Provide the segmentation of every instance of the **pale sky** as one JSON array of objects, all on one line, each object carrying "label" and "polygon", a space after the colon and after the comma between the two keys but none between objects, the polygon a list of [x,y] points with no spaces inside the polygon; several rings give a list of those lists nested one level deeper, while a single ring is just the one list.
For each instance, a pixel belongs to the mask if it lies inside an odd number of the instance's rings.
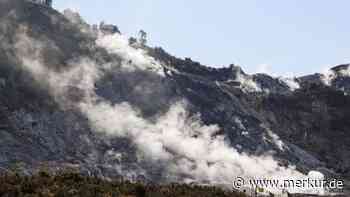
[{"label": "pale sky", "polygon": [[262,72],[269,72],[276,75],[300,75],[323,71],[327,67],[350,62],[350,34],[349,15],[350,1],[346,0],[323,1],[319,0],[219,0],[215,1],[191,0],[86,0],[54,0],[54,7],[59,10],[66,8],[71,8],[80,12],[84,19],[91,24],[103,21],[117,25],[123,34],[131,36],[137,35],[138,30],[143,29],[148,33],[149,45],[154,46],[160,46],[173,55],[180,57],[189,57],[208,66],[226,66],[232,63],[240,65],[247,73]]}]

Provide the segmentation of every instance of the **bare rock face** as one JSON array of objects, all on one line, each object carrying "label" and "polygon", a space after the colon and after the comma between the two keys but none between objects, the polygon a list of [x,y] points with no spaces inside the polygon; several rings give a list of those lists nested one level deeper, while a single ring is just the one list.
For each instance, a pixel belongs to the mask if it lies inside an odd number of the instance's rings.
[{"label": "bare rock face", "polygon": [[[31,76],[22,67],[23,61],[18,56],[18,48],[15,47],[19,36],[24,33],[45,43],[40,58],[48,71],[57,72],[74,67],[72,63],[79,57],[84,57],[100,65],[116,64],[116,71],[98,80],[91,91],[111,104],[128,103],[139,110],[139,116],[150,122],[166,112],[174,102],[180,99],[187,99],[191,115],[198,114],[205,125],[218,125],[219,129],[215,135],[224,135],[228,140],[228,144],[240,153],[259,156],[271,152],[281,165],[295,165],[300,172],[318,170],[329,176],[350,180],[350,96],[350,88],[349,65],[343,65],[333,68],[330,75],[316,74],[288,80],[261,74],[251,75],[244,73],[240,67],[232,65],[226,68],[214,69],[188,59],[183,60],[170,55],[160,48],[146,48],[148,54],[162,64],[163,73],[161,77],[146,69],[135,72],[126,72],[122,66],[136,64],[131,61],[123,62],[121,55],[110,54],[107,50],[96,45],[96,36],[87,31],[90,27],[79,20],[79,26],[56,11],[19,0],[5,0],[0,3],[0,170],[7,170],[20,162],[26,172],[30,173],[44,164],[49,166],[53,170],[66,167],[78,168],[83,173],[106,177],[124,176],[156,182],[167,181],[163,171],[164,166],[155,166],[145,162],[139,162],[139,156],[135,144],[125,137],[111,137],[95,131],[83,113],[68,104],[63,106],[58,101],[80,102],[84,96],[92,93],[83,91],[78,87],[71,88],[67,86],[68,98],[60,98],[50,92],[50,86]],[[120,31],[113,26],[108,26],[113,33]]]},{"label": "bare rock face", "polygon": [[[274,149],[289,161],[306,170],[315,169],[328,169],[338,175],[349,177],[348,145],[350,139],[348,135],[349,123],[346,119],[349,113],[350,98],[336,85],[339,78],[350,78],[344,75],[334,78],[331,86],[324,84],[318,75],[301,77],[295,80],[300,83],[300,88],[292,91],[285,82],[269,76],[261,74],[254,75],[254,80],[258,85],[270,91],[245,92],[234,85],[217,80],[213,81],[207,78],[200,78],[202,70],[195,81],[192,72],[190,76],[185,72],[175,73],[171,75],[178,82],[185,96],[189,98],[201,113],[204,120],[209,124],[214,122],[222,127],[233,143],[242,146],[245,151],[250,150],[256,153],[262,150],[266,151],[272,146],[258,141],[264,133],[261,124],[269,128],[288,144],[288,150],[281,153],[278,149]],[[235,121],[236,116],[242,121],[250,136],[241,136],[242,132]],[[175,67],[185,70],[197,69],[195,65],[188,64],[178,61]],[[214,76],[217,71],[212,71]],[[236,132],[231,132],[234,127]],[[211,71],[208,67],[207,72]]]}]

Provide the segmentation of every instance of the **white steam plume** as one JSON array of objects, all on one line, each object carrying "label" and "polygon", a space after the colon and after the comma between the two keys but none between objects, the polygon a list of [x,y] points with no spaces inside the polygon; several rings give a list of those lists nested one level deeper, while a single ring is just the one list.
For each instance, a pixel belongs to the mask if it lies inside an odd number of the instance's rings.
[{"label": "white steam plume", "polygon": [[154,71],[163,76],[164,76],[163,67],[156,61],[152,57],[148,56],[144,50],[135,48],[130,46],[128,39],[124,36],[117,33],[116,34],[104,35],[101,32],[96,42],[97,46],[104,47],[108,52],[119,55],[123,60],[122,64],[123,68],[131,71],[136,69],[145,70],[149,70]]},{"label": "white steam plume", "polygon": [[295,78],[289,78],[283,77],[279,77],[278,79],[283,82],[288,86],[291,91],[294,91],[300,88],[300,85]]},{"label": "white steam plume", "polygon": [[[38,42],[30,38],[25,34],[19,34],[16,48],[25,68],[38,80],[47,84],[49,90],[62,105],[66,105],[67,101],[86,115],[95,130],[113,136],[129,138],[137,147],[140,160],[148,161],[156,165],[164,165],[169,181],[176,181],[218,184],[230,184],[238,176],[249,178],[255,177],[260,178],[291,179],[305,177],[292,167],[281,167],[270,155],[258,156],[253,156],[242,153],[238,153],[236,149],[227,144],[224,136],[215,135],[218,129],[216,125],[206,126],[201,123],[200,116],[190,117],[186,109],[186,101],[174,103],[170,108],[168,112],[152,121],[143,119],[138,109],[128,103],[114,104],[105,99],[98,96],[95,92],[95,82],[115,67],[108,65],[99,65],[95,62],[87,58],[82,58],[78,61],[71,62],[72,66],[61,72],[53,71],[41,61],[40,50],[45,43]],[[129,47],[122,36],[116,35],[102,37],[97,40],[98,45],[105,46],[108,51],[124,58],[124,67],[128,65],[133,69],[126,68],[130,72],[138,69],[159,68],[160,64],[155,62],[143,52]],[[81,92],[77,101],[71,98],[70,91],[73,86]],[[37,53],[31,53],[31,47],[35,47]],[[131,64],[125,64],[131,60]]]},{"label": "white steam plume", "polygon": [[251,76],[245,75],[240,72],[237,72],[236,78],[235,81],[240,82],[240,86],[243,91],[250,92],[262,92],[262,90],[259,84],[258,84],[253,80]]}]

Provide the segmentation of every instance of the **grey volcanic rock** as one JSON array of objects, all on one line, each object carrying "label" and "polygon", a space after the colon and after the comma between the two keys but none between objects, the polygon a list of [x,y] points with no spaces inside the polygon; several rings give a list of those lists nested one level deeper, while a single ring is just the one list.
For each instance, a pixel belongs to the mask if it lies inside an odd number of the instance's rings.
[{"label": "grey volcanic rock", "polygon": [[[348,69],[348,64],[333,68],[331,84],[325,84],[323,79],[324,75],[318,74],[306,76],[295,79],[300,88],[295,90],[290,88],[286,81],[263,74],[248,75],[239,67],[233,65],[219,69],[207,67],[188,58],[184,60],[171,56],[160,48],[145,48],[149,55],[162,63],[164,78],[147,70],[132,72],[126,72],[119,68],[123,66],[121,57],[111,54],[95,44],[96,34],[85,30],[90,29],[89,24],[82,24],[78,16],[71,13],[80,25],[74,23],[56,11],[18,0],[5,0],[0,2],[0,171],[10,169],[19,162],[30,173],[44,164],[50,166],[53,170],[66,167],[74,167],[85,173],[105,177],[116,177],[123,175],[129,178],[145,179],[157,182],[166,181],[166,175],[163,171],[163,166],[154,166],[149,163],[139,163],[135,144],[122,137],[110,137],[95,131],[81,112],[67,103],[67,107],[60,105],[58,100],[63,99],[52,96],[45,85],[36,80],[24,70],[14,48],[17,35],[26,31],[30,36],[46,43],[44,52],[41,57],[50,70],[59,71],[74,66],[70,63],[78,57],[86,57],[99,64],[114,64],[118,65],[115,71],[98,80],[94,88],[97,95],[113,104],[127,102],[140,110],[140,116],[151,122],[170,108],[171,104],[184,98],[189,102],[190,115],[201,114],[201,119],[205,125],[218,125],[220,129],[215,134],[227,136],[229,144],[241,153],[258,156],[272,154],[281,166],[296,165],[297,169],[306,173],[311,170],[318,170],[330,177],[339,177],[350,180],[350,98],[347,94],[350,88],[350,77],[341,72]],[[74,87],[69,88],[69,100],[79,101],[86,92]]]},{"label": "grey volcanic rock", "polygon": [[260,86],[263,90],[267,90],[270,92],[280,94],[286,93],[290,91],[290,89],[287,84],[286,84],[282,82],[278,79],[265,74],[255,74],[253,77],[254,79]]},{"label": "grey volcanic rock", "polygon": [[[155,49],[156,57],[162,57],[164,62],[169,62],[177,68],[180,74],[174,73],[170,76],[176,79],[183,93],[201,113],[204,120],[209,124],[215,123],[219,125],[230,138],[233,145],[239,144],[245,151],[249,150],[258,155],[261,150],[266,151],[274,145],[268,145],[259,140],[264,133],[261,124],[269,128],[288,144],[287,150],[282,153],[275,149],[280,156],[295,164],[305,171],[312,169],[330,169],[322,171],[327,174],[331,174],[349,178],[349,155],[350,151],[349,122],[346,117],[349,117],[350,98],[336,85],[340,79],[345,87],[350,76],[338,76],[334,78],[332,86],[328,86],[323,82],[321,74],[317,74],[298,78],[301,88],[295,91],[291,91],[286,84],[268,75],[258,74],[253,76],[255,82],[265,89],[273,90],[268,93],[262,92],[246,93],[233,84],[222,83],[203,76],[201,73],[212,72],[214,77],[220,71],[225,72],[227,68],[216,70],[173,58],[161,49]],[[236,117],[240,119],[251,136],[242,136],[242,131],[235,121]],[[233,133],[231,128],[235,128]]]},{"label": "grey volcanic rock", "polygon": [[335,67],[330,70],[333,71],[336,76],[333,80],[332,82],[332,86],[335,87],[335,88],[345,92],[346,94],[350,94],[350,79],[349,75],[350,71],[350,65],[348,64],[344,64]]}]

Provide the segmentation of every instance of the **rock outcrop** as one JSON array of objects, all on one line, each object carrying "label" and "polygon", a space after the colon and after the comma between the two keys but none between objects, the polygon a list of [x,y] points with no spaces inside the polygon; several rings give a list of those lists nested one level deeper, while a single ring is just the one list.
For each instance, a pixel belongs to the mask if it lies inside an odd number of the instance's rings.
[{"label": "rock outcrop", "polygon": [[[29,174],[44,164],[54,170],[66,167],[78,168],[83,173],[106,177],[115,177],[124,176],[131,179],[140,179],[157,182],[166,182],[169,177],[161,164],[157,166],[144,160],[140,160],[137,145],[125,136],[109,136],[96,130],[84,113],[76,108],[76,104],[93,94],[101,100],[106,99],[110,105],[127,103],[138,110],[138,117],[143,117],[143,124],[153,123],[170,109],[173,103],[182,100],[187,100],[190,117],[200,114],[201,123],[205,125],[217,125],[219,129],[211,136],[220,135],[227,137],[227,144],[241,154],[256,156],[272,155],[281,166],[295,165],[298,171],[305,173],[311,170],[317,170],[329,177],[338,177],[350,181],[350,95],[350,84],[349,65],[342,65],[335,67],[325,74],[317,74],[290,79],[276,78],[263,74],[248,75],[240,67],[233,65],[223,68],[213,68],[205,66],[188,58],[184,60],[174,57],[160,48],[139,48],[129,46],[128,50],[111,53],[114,49],[95,44],[101,42],[90,26],[78,20],[79,26],[57,11],[19,0],[5,0],[0,3],[0,170],[7,170],[20,163],[25,172]],[[74,68],[81,59],[89,59],[89,64],[108,65],[102,69],[117,68],[96,81],[91,89],[85,89],[74,83],[64,87],[64,97],[58,92],[52,93],[52,86],[30,74],[22,65],[29,64],[49,75],[53,73],[63,73],[64,70]],[[144,61],[139,54],[146,56],[153,60],[145,66]],[[24,58],[29,52],[22,47],[29,47],[34,59]],[[116,26],[110,26],[111,33],[120,33]],[[127,54],[130,50],[139,52],[137,57]],[[133,65],[132,72],[127,69]],[[198,138],[195,133],[192,138]]]}]

